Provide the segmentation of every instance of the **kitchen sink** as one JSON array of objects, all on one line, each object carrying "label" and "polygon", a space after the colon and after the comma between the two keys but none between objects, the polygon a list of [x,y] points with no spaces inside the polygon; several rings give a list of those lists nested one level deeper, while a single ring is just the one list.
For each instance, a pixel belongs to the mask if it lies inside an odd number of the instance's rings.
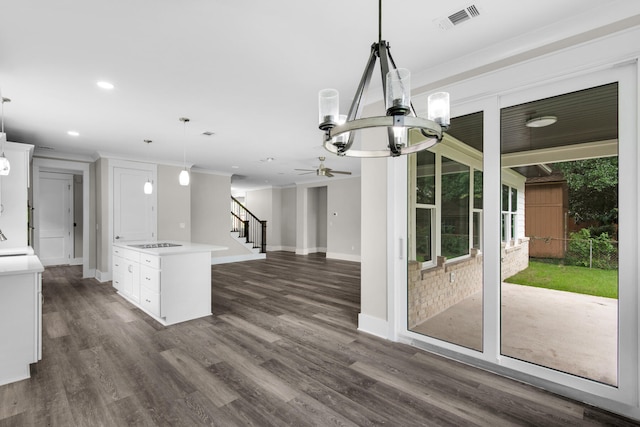
[{"label": "kitchen sink", "polygon": [[133,245],[128,245],[135,248],[144,249],[145,249],[165,248],[183,246],[180,244],[162,242],[158,242],[160,243],[137,244]]}]

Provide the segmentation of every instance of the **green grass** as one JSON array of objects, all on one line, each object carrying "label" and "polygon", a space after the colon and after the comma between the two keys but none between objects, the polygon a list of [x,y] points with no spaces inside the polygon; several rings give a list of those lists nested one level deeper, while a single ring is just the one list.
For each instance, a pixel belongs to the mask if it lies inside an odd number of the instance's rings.
[{"label": "green grass", "polygon": [[611,270],[591,269],[583,267],[552,264],[535,261],[530,261],[528,268],[505,280],[505,282],[529,286],[552,289],[571,292],[618,299],[618,274],[617,270]]}]

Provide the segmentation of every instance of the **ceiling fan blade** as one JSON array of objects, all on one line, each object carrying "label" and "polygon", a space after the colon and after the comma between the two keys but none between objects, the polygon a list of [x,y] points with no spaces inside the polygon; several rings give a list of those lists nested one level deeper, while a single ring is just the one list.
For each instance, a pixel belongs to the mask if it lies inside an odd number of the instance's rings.
[{"label": "ceiling fan blade", "polygon": [[294,169],[295,171],[299,171],[314,172],[317,170],[313,169]]},{"label": "ceiling fan blade", "polygon": [[317,171],[311,171],[307,172],[300,173],[297,175],[306,175],[315,173]]},{"label": "ceiling fan blade", "polygon": [[331,170],[331,173],[338,174],[342,174],[351,175],[351,172],[345,171],[343,171]]}]

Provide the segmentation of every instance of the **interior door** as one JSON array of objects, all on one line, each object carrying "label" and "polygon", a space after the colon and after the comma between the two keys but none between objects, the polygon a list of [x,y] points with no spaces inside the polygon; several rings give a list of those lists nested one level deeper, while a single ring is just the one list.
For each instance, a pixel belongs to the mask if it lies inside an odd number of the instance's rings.
[{"label": "interior door", "polygon": [[113,174],[114,183],[113,187],[114,193],[114,210],[113,214],[114,222],[114,240],[123,240],[127,241],[138,240],[155,240],[156,225],[153,198],[149,195],[144,194],[143,189],[145,182],[151,178],[151,172],[146,170],[116,167]]},{"label": "interior door", "polygon": [[73,213],[72,208],[73,176],[69,174],[53,173],[41,173],[39,184],[39,222],[38,226],[40,230],[39,245],[39,256],[43,265],[52,265],[69,264],[73,251],[73,241],[71,233],[73,229]]}]

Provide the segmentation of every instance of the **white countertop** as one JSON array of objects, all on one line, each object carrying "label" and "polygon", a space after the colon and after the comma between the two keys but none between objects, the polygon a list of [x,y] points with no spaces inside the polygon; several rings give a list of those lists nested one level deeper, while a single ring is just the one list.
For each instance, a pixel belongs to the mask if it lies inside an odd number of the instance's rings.
[{"label": "white countertop", "polygon": [[24,255],[34,255],[34,251],[32,247],[27,246],[23,247],[14,247],[6,248],[1,246],[3,245],[0,245],[0,256],[19,254]]},{"label": "white countertop", "polygon": [[0,256],[0,276],[35,273],[44,271],[44,268],[38,257],[34,255],[20,255],[16,256]]},{"label": "white countertop", "polygon": [[[115,246],[137,251],[157,256],[182,254],[204,252],[208,252],[219,251],[228,249],[228,247],[208,244],[194,243],[190,242],[167,240],[155,241],[137,241],[115,242],[112,244]],[[153,248],[138,248],[131,245],[136,245],[153,244],[156,243],[168,243],[177,244],[181,246]]]}]

